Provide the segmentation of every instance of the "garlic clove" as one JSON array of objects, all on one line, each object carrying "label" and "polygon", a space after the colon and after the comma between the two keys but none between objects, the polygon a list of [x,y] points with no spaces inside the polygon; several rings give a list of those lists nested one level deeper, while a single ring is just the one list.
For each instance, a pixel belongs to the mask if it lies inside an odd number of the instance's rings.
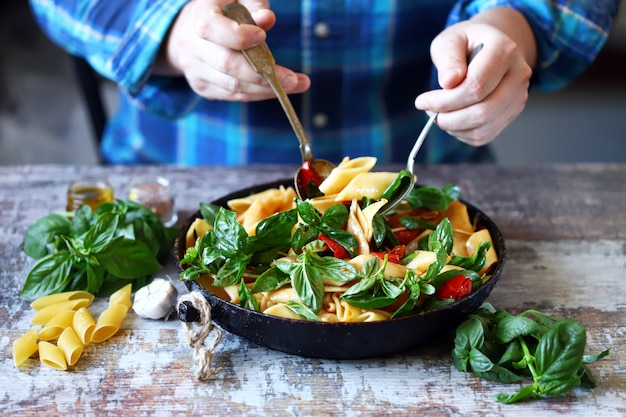
[{"label": "garlic clove", "polygon": [[177,290],[170,281],[160,278],[155,278],[151,283],[139,289],[135,294],[132,308],[139,317],[151,319],[156,319],[167,318],[174,310],[174,304],[178,294]]}]

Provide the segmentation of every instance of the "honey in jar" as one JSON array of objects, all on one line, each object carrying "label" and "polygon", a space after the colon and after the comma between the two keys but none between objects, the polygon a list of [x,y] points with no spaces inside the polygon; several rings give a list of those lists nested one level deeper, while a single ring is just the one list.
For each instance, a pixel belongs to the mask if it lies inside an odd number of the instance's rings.
[{"label": "honey in jar", "polygon": [[90,206],[93,211],[99,204],[112,201],[114,200],[114,194],[112,186],[107,180],[98,178],[87,178],[74,181],[69,185],[67,193],[67,211],[74,211],[83,204]]}]

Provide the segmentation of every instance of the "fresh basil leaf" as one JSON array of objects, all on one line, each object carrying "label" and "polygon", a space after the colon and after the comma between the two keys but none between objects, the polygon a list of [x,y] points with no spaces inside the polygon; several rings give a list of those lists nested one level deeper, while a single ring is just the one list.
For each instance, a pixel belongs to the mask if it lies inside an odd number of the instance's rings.
[{"label": "fresh basil leaf", "polygon": [[298,214],[304,223],[313,226],[319,226],[321,222],[321,217],[318,211],[309,203],[304,201],[298,200],[296,206]]},{"label": "fresh basil leaf", "polygon": [[292,285],[301,301],[315,312],[318,312],[322,307],[324,291],[324,286],[322,276],[316,268],[310,265],[307,252],[304,251],[302,260],[297,263],[297,266],[291,275]]},{"label": "fresh basil leaf", "polygon": [[453,200],[448,193],[435,187],[425,186],[415,187],[407,197],[406,200],[413,208],[426,208],[437,211],[445,211],[448,207],[449,203],[453,201]]},{"label": "fresh basil leaf", "polygon": [[273,267],[268,269],[260,275],[255,281],[251,291],[253,294],[256,293],[265,292],[279,289],[290,282],[290,276],[282,271],[277,267]]},{"label": "fresh basil leaf", "polygon": [[438,248],[437,243],[441,244],[446,253],[446,254],[450,254],[452,250],[454,242],[452,230],[452,226],[448,218],[444,218],[437,226],[434,231],[428,235],[428,246],[429,250],[434,251]]},{"label": "fresh basil leaf", "polygon": [[235,253],[229,257],[218,271],[214,278],[213,286],[222,287],[233,285],[237,283],[242,277],[244,273],[251,256],[242,252]]},{"label": "fresh basil leaf", "polygon": [[216,219],[221,207],[214,204],[200,203],[200,211],[203,218],[209,225],[214,226]]},{"label": "fresh basil leaf", "polygon": [[38,220],[29,227],[26,232],[23,244],[23,251],[29,256],[35,259],[40,259],[48,254],[47,245],[60,235],[69,235],[70,229],[70,221],[65,217],[56,213],[52,213]]},{"label": "fresh basil leaf", "polygon": [[294,301],[290,301],[285,304],[285,306],[303,318],[310,321],[321,322],[321,320],[314,311],[302,303]]},{"label": "fresh basil leaf", "polygon": [[475,347],[471,347],[469,353],[469,364],[471,368],[475,372],[485,373],[492,370],[495,364],[484,354],[480,350]]},{"label": "fresh basil leaf", "polygon": [[402,169],[398,174],[392,183],[385,189],[381,195],[381,199],[385,198],[389,201],[400,195],[400,194],[405,192],[411,183],[413,179],[413,175],[407,169]]},{"label": "fresh basil leaf", "polygon": [[510,404],[530,399],[535,397],[535,389],[533,385],[525,386],[516,393],[514,394],[498,394],[494,397],[498,402],[506,404]]},{"label": "fresh basil leaf", "polygon": [[473,256],[467,257],[457,256],[453,256],[449,263],[451,265],[459,266],[460,267],[478,272],[482,269],[486,262],[486,254],[491,246],[491,242],[481,242],[477,250]]},{"label": "fresh basil leaf", "polygon": [[252,294],[246,285],[244,279],[242,278],[238,286],[238,290],[240,299],[240,306],[254,311],[259,311],[259,307],[258,302]]},{"label": "fresh basil leaf", "polygon": [[102,286],[104,282],[105,270],[101,268],[95,268],[92,264],[87,262],[86,264],[86,268],[87,284],[86,291],[92,294],[97,294]]},{"label": "fresh basil leaf", "polygon": [[323,232],[326,236],[340,244],[348,253],[352,257],[356,256],[357,254],[358,243],[356,239],[353,235],[346,231],[341,229],[337,229],[323,228]]},{"label": "fresh basil leaf", "polygon": [[424,230],[429,229],[434,230],[437,226],[433,223],[414,216],[404,216],[399,218],[401,224],[408,229],[413,230],[419,229]]},{"label": "fresh basil leaf", "polygon": [[499,321],[496,325],[494,335],[500,343],[508,343],[521,336],[526,336],[530,335],[538,337],[541,332],[541,328],[539,324],[532,319],[522,316],[509,316]]},{"label": "fresh basil leaf", "polygon": [[349,282],[355,280],[357,277],[357,271],[355,267],[347,261],[329,256],[327,257],[321,257],[317,255],[311,254],[310,258],[311,264],[319,270],[323,277],[331,281],[344,282]]},{"label": "fresh basil leaf", "polygon": [[96,216],[90,206],[86,205],[81,205],[74,213],[71,223],[70,228],[70,236],[77,237],[82,235],[86,233],[92,226],[96,220]]},{"label": "fresh basil leaf", "polygon": [[453,201],[457,201],[461,199],[461,190],[459,186],[455,184],[447,184],[442,187],[442,191]]},{"label": "fresh basil leaf", "polygon": [[586,340],[586,333],[584,327],[579,323],[573,320],[566,319],[558,323],[542,336],[535,352],[536,365],[538,377],[542,382],[563,381],[570,379],[578,370],[582,364]]},{"label": "fresh basil leaf", "polygon": [[104,213],[99,216],[94,225],[88,230],[83,239],[83,246],[88,254],[97,254],[106,248],[114,237],[119,221],[119,216],[112,213]]},{"label": "fresh basil leaf", "polygon": [[324,213],[321,218],[321,223],[328,228],[335,229],[341,229],[348,220],[349,212],[346,206],[342,204],[336,204],[329,207]]},{"label": "fresh basil leaf", "polygon": [[73,263],[73,258],[69,252],[57,252],[46,256],[40,259],[32,268],[27,276],[26,280],[21,292],[22,297],[29,300],[33,300],[42,296],[63,291],[70,279],[70,273]]},{"label": "fresh basil leaf", "polygon": [[214,230],[218,248],[225,250],[228,253],[236,253],[245,249],[248,239],[248,235],[246,231],[236,218],[236,213],[222,208],[219,211],[215,221],[215,228]]},{"label": "fresh basil leaf", "polygon": [[114,276],[119,278],[132,279],[152,274],[160,270],[162,267],[157,261],[149,249],[144,243],[127,239],[122,237],[118,237],[110,242],[106,249],[95,255],[98,262],[103,268]]}]

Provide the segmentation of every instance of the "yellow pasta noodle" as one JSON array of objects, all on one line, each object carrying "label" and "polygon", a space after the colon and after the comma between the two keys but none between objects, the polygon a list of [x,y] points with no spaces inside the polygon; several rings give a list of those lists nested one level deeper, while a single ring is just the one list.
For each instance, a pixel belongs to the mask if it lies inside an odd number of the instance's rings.
[{"label": "yellow pasta noodle", "polygon": [[37,330],[33,329],[28,332],[24,334],[14,341],[12,346],[12,350],[14,362],[15,366],[18,367],[37,352],[37,344],[36,331]]},{"label": "yellow pasta noodle", "polygon": [[67,363],[64,355],[62,351],[58,347],[51,343],[46,341],[40,341],[38,344],[38,348],[40,360],[42,364],[46,365],[55,369],[62,370],[67,370]]},{"label": "yellow pasta noodle", "polygon": [[58,338],[65,329],[72,326],[74,317],[76,311],[72,310],[65,310],[61,311],[50,319],[44,326],[38,334],[38,338],[41,340],[48,341],[53,340]]},{"label": "yellow pasta noodle", "polygon": [[83,306],[89,306],[93,300],[95,296],[85,291],[69,291],[65,292],[43,296],[36,299],[30,304],[30,307],[35,310],[40,310],[50,305],[59,303],[67,301],[71,301],[79,299],[85,299],[89,302]]},{"label": "yellow pasta noodle", "polygon": [[342,161],[319,186],[320,191],[327,195],[332,194],[337,194],[346,187],[354,177],[361,173],[368,172],[375,166],[377,159],[373,157],[362,157],[351,159],[349,157],[345,157]]},{"label": "yellow pasta noodle", "polygon": [[91,314],[87,308],[81,306],[76,312],[74,316],[72,326],[81,341],[84,345],[88,345],[90,343],[93,332],[95,328],[95,322]]},{"label": "yellow pasta noodle", "polygon": [[117,305],[123,305],[128,308],[132,307],[132,301],[131,296],[132,288],[132,284],[128,284],[123,287],[119,289],[112,294],[109,299],[109,306],[111,307]]},{"label": "yellow pasta noodle", "polygon": [[360,200],[364,197],[376,200],[379,200],[384,191],[387,189],[396,178],[398,174],[390,172],[369,172],[365,173],[360,173],[349,182],[338,194],[335,199],[337,201],[347,201]]},{"label": "yellow pasta noodle", "polygon": [[57,346],[63,354],[66,361],[67,365],[71,366],[75,365],[82,354],[83,350],[83,345],[81,341],[76,333],[72,327],[68,327],[63,331],[59,337],[57,342]]},{"label": "yellow pasta noodle", "polygon": [[36,325],[45,325],[46,323],[60,312],[66,310],[76,310],[80,308],[84,308],[90,304],[91,300],[83,298],[79,298],[79,299],[62,302],[49,305],[43,308],[36,313],[31,320],[31,324]]},{"label": "yellow pasta noodle", "polygon": [[117,304],[111,306],[104,311],[102,313],[99,317],[94,330],[91,336],[91,341],[95,343],[100,343],[110,338],[117,333],[120,328],[128,309],[127,305],[121,304]]}]

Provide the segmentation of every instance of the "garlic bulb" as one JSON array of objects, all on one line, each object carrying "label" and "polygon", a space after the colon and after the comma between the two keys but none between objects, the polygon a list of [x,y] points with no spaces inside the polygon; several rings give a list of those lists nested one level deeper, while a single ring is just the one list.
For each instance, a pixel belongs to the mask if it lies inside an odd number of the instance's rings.
[{"label": "garlic bulb", "polygon": [[135,312],[139,317],[153,319],[167,318],[171,314],[174,309],[174,304],[178,294],[176,289],[170,281],[160,278],[155,278],[151,283],[141,288],[135,293],[134,300],[132,307]]}]

